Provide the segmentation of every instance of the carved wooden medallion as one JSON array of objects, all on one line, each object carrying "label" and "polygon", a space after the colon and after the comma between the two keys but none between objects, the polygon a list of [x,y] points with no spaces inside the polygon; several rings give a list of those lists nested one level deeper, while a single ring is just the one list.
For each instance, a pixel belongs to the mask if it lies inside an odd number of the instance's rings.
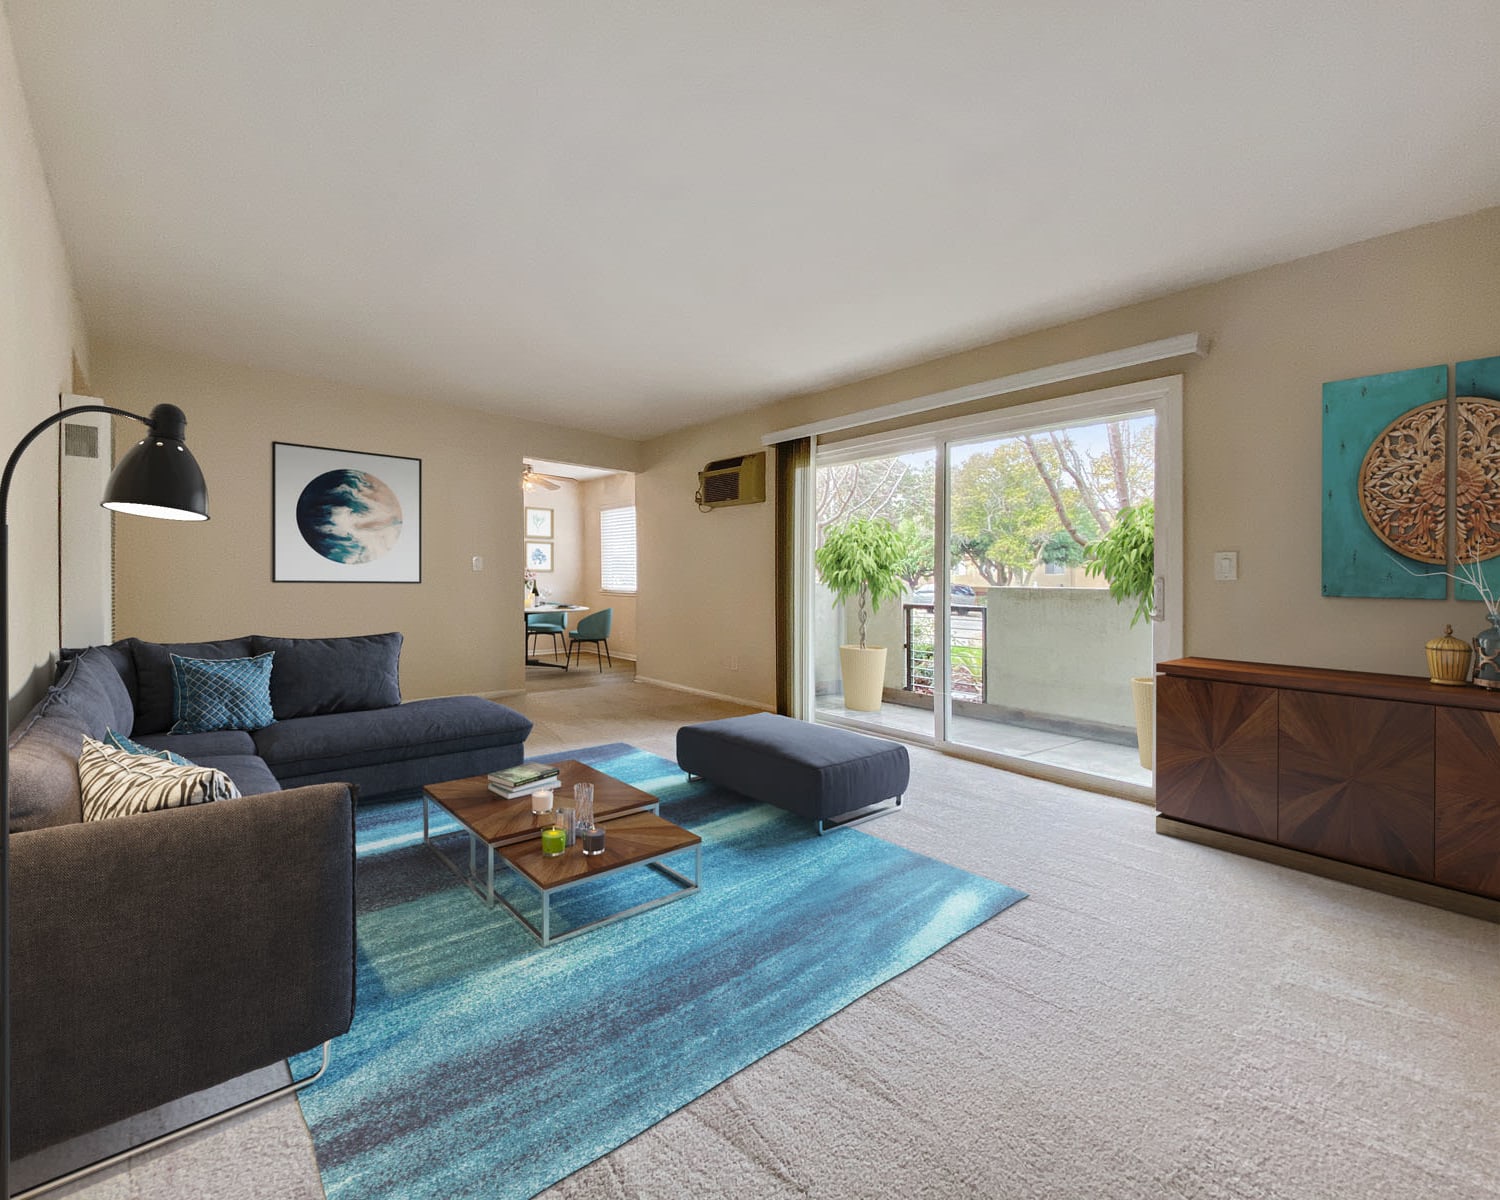
[{"label": "carved wooden medallion", "polygon": [[1360,507],[1372,531],[1390,548],[1407,557],[1425,563],[1446,565],[1447,472],[1446,463],[1447,401],[1433,401],[1403,413],[1374,439],[1363,460],[1358,479]]},{"label": "carved wooden medallion", "polygon": [[1455,401],[1457,442],[1455,492],[1457,544],[1454,557],[1460,562],[1490,559],[1500,553],[1500,400],[1480,397],[1457,397]]}]

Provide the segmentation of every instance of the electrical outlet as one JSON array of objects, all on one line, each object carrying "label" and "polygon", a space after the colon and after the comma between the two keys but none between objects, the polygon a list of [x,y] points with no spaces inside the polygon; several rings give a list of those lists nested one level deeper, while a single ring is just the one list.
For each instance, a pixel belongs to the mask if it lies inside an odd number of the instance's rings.
[{"label": "electrical outlet", "polygon": [[484,561],[482,556],[475,555],[471,558],[473,572],[481,572],[483,569]]},{"label": "electrical outlet", "polygon": [[1236,551],[1214,552],[1214,577],[1216,581],[1235,581],[1238,577],[1238,555]]},{"label": "electrical outlet", "polygon": [[740,659],[738,655],[731,655],[726,660],[727,669],[731,671],[736,671],[740,670]]}]

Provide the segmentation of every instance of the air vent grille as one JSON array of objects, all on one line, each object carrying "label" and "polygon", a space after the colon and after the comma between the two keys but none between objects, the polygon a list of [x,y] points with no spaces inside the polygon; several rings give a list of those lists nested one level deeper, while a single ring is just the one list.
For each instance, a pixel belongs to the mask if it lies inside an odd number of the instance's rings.
[{"label": "air vent grille", "polygon": [[86,424],[64,422],[63,427],[63,454],[68,457],[97,459],[99,455],[99,427]]},{"label": "air vent grille", "polygon": [[722,473],[709,474],[705,473],[703,495],[705,504],[725,503],[738,500],[740,495],[740,474],[736,471],[726,471]]}]

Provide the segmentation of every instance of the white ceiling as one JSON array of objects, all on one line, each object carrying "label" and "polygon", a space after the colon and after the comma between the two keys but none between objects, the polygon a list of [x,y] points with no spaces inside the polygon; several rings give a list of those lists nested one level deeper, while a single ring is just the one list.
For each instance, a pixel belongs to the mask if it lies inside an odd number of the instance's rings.
[{"label": "white ceiling", "polygon": [[1493,0],[951,0],[703,0],[555,3],[544,0],[261,0],[217,4],[163,0],[7,0],[17,54],[90,331],[633,437],[649,436],[736,409],[1351,241],[1500,203],[1500,4]]}]

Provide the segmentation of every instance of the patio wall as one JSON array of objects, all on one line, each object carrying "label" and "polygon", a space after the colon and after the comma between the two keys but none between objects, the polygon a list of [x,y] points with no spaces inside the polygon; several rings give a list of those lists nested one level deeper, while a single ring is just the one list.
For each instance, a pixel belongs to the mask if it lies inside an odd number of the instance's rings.
[{"label": "patio wall", "polygon": [[[1153,673],[1152,627],[1144,621],[1131,628],[1129,607],[1118,604],[1103,589],[995,588],[986,597],[987,704],[1030,714],[1133,728],[1134,716],[1129,680],[1133,676]],[[888,601],[867,620],[867,644],[888,646],[885,687],[900,690],[905,682],[902,607]],[[837,649],[819,638],[816,667],[818,682],[838,684]],[[845,639],[857,642],[857,625],[852,613],[845,613]]]},{"label": "patio wall", "polygon": [[988,650],[987,699],[988,704],[1130,728],[1135,727],[1130,677],[1153,673],[1152,625],[1144,621],[1130,628],[1130,607],[1115,602],[1106,591],[1094,589],[1006,589],[991,590],[987,602],[986,637]]}]

